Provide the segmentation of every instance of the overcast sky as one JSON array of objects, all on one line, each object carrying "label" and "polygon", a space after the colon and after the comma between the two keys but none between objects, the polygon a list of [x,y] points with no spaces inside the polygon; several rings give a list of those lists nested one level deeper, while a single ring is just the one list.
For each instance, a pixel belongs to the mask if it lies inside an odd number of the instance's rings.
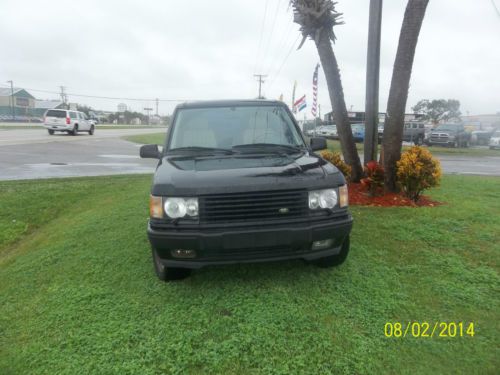
[{"label": "overcast sky", "polygon": [[[0,0],[0,86],[6,86],[6,80],[13,80],[16,86],[27,88],[38,98],[55,98],[60,85],[66,86],[70,101],[90,105],[96,109],[116,110],[117,103],[124,102],[134,110],[155,106],[152,100],[127,101],[78,97],[71,94],[134,98],[185,100],[256,97],[258,85],[252,74],[259,73],[268,75],[262,89],[267,98],[277,98],[283,93],[285,102],[290,103],[294,79],[298,82],[297,97],[306,94],[308,101],[307,115],[310,119],[312,91],[311,85],[313,70],[319,59],[312,40],[297,51],[298,25],[292,23],[293,15],[287,0],[139,1],[107,0],[65,1],[59,0]],[[407,109],[423,98],[455,98],[460,100],[463,114],[494,113],[500,111],[500,14],[495,10],[494,3],[500,10],[500,0],[430,0],[417,48]],[[337,9],[344,14],[345,24],[334,28],[338,38],[334,48],[340,66],[347,106],[357,110],[364,110],[368,0],[338,0]],[[380,87],[380,110],[385,111],[394,58],[406,1],[400,0],[384,0]],[[323,114],[331,108],[322,70],[319,77],[319,101]],[[160,102],[160,114],[170,113],[176,102]]]}]

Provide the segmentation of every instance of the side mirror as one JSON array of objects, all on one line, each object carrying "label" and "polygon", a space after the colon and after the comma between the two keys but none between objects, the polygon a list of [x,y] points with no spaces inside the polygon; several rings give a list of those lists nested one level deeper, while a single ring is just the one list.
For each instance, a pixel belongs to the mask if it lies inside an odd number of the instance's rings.
[{"label": "side mirror", "polygon": [[320,137],[310,138],[310,146],[312,150],[312,151],[316,151],[326,149],[327,147],[326,139]]},{"label": "side mirror", "polygon": [[160,159],[161,154],[159,150],[158,145],[154,144],[147,144],[149,145],[145,145],[141,146],[140,151],[140,157],[143,158],[147,158]]}]

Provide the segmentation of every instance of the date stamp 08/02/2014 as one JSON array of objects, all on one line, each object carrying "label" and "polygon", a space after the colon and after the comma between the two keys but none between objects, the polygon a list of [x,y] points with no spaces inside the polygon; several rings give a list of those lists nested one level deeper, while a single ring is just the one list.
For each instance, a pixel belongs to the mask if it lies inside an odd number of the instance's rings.
[{"label": "date stamp 08/02/2014", "polygon": [[423,338],[449,338],[474,337],[475,333],[474,322],[461,322],[463,321],[453,322],[413,322],[407,321],[409,322],[387,322],[384,326],[384,336],[390,338],[402,338],[406,337]]}]

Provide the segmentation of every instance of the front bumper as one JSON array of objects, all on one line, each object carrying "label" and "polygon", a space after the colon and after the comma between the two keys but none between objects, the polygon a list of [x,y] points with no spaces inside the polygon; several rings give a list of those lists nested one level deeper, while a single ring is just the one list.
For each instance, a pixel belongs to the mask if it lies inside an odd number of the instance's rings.
[{"label": "front bumper", "polygon": [[50,130],[59,131],[69,131],[73,130],[73,125],[58,125],[45,124],[43,125],[46,129]]},{"label": "front bumper", "polygon": [[[317,221],[310,220],[299,222],[242,225],[238,226],[201,228],[197,230],[190,229],[170,228],[166,229],[154,227],[149,223],[147,232],[150,243],[157,251],[163,264],[168,267],[195,268],[200,268],[207,265],[213,265],[295,259],[301,259],[312,260],[339,253],[344,242],[351,230],[353,221],[351,215],[346,213],[340,217],[333,217]],[[196,258],[186,259],[172,258],[171,251],[177,249],[196,250]],[[311,250],[312,242],[328,239],[334,240],[330,248],[318,250]]]}]

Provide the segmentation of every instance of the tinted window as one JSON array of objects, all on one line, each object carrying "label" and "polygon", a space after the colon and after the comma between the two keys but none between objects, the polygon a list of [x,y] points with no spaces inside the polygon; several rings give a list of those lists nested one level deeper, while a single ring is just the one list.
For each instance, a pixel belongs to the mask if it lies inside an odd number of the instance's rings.
[{"label": "tinted window", "polygon": [[70,114],[70,118],[75,119],[77,118],[77,113],[75,112],[69,112]]},{"label": "tinted window", "polygon": [[302,146],[303,142],[290,117],[285,109],[279,106],[242,106],[240,107],[228,107],[206,108],[180,109],[177,114],[173,128],[170,144],[170,148],[195,147],[230,148],[237,145],[264,143]]},{"label": "tinted window", "polygon": [[66,116],[66,111],[58,110],[48,110],[46,114],[47,118],[48,117],[65,118]]}]

